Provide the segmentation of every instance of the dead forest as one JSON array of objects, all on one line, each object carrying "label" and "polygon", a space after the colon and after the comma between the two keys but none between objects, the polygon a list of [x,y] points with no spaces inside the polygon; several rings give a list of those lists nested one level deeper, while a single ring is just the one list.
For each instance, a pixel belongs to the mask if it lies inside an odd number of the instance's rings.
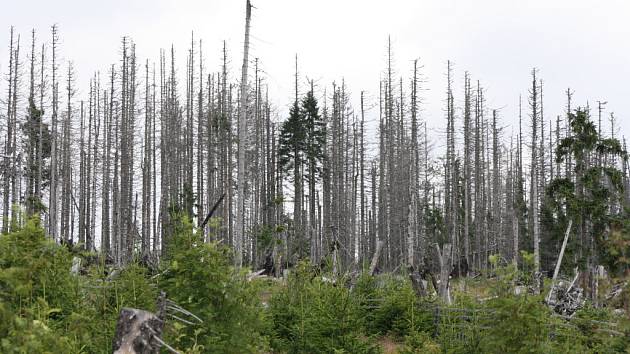
[{"label": "dead forest", "polygon": [[[531,72],[531,82],[523,84],[518,127],[505,128],[500,110],[487,106],[485,96],[490,95],[472,73],[454,74],[449,61],[446,68],[445,117],[425,117],[420,113],[421,63],[413,61],[413,77],[397,77],[389,45],[378,97],[378,136],[366,136],[363,92],[353,88],[361,96],[360,107],[350,106],[350,90],[341,79],[317,90],[301,77],[297,55],[295,69],[295,102],[287,117],[278,117],[266,89],[265,78],[246,50],[241,72],[229,72],[226,47],[206,49],[201,41],[191,37],[189,49],[182,55],[171,48],[160,51],[158,58],[136,58],[133,39],[122,37],[120,62],[93,74],[86,97],[77,97],[72,61],[59,61],[59,26],[53,25],[49,34],[32,32],[23,37],[12,28],[2,115],[2,232],[7,233],[37,213],[52,239],[106,255],[109,261],[120,266],[147,255],[158,257],[173,231],[172,215],[184,214],[211,239],[233,246],[235,263],[259,270],[265,263],[281,269],[307,258],[315,265],[337,250],[339,271],[368,264],[382,242],[381,272],[405,266],[429,267],[444,248],[449,262],[462,275],[476,274],[490,267],[489,256],[498,255],[506,262],[520,263],[520,251],[533,252],[536,271],[552,272],[568,220],[576,220],[568,246],[571,251],[570,263],[585,268],[601,265],[607,236],[614,228],[591,221],[585,206],[572,211],[565,202],[568,183],[577,198],[591,199],[593,182],[607,194],[602,201],[606,216],[623,218],[628,200],[628,172],[624,137],[618,133],[615,115],[605,112],[605,102],[572,102],[572,89],[566,89],[566,114],[552,118],[544,113],[544,82],[535,68]],[[444,119],[444,150],[427,132],[426,119]],[[204,53],[220,50],[225,62],[220,68],[204,68]],[[600,176],[585,186],[583,175],[597,171]],[[378,145],[376,156],[366,156],[366,144]],[[203,221],[218,200],[213,223]],[[455,93],[451,87],[460,78],[465,91]],[[186,60],[185,73],[177,72],[177,62]],[[455,96],[463,97],[463,107],[455,107]],[[596,139],[585,147],[579,139]]]},{"label": "dead forest", "polygon": [[[447,302],[451,301],[449,281],[496,276],[497,268],[511,266],[531,274],[528,292],[546,294],[544,279],[566,277],[582,290],[587,301],[597,306],[603,296],[598,280],[628,278],[630,182],[625,138],[617,125],[617,118],[602,101],[575,102],[572,88],[566,88],[566,107],[546,107],[544,73],[532,67],[529,81],[519,83],[523,94],[510,103],[519,105],[518,126],[507,125],[502,110],[487,103],[492,93],[473,73],[456,71],[450,61],[444,63],[445,81],[425,83],[422,60],[395,61],[395,48],[387,41],[382,71],[373,73],[375,87],[348,87],[341,76],[334,82],[314,84],[300,69],[299,53],[285,75],[294,77],[294,102],[285,114],[268,93],[267,78],[258,66],[266,58],[252,58],[248,52],[250,31],[256,32],[247,0],[243,43],[207,43],[191,34],[186,51],[178,51],[169,44],[154,57],[138,58],[133,38],[121,37],[118,61],[91,74],[90,82],[76,82],[72,60],[61,60],[63,24],[51,26],[49,31],[37,32],[10,27],[9,58],[3,58],[4,91],[0,104],[0,202],[2,235],[17,232],[32,218],[39,219],[47,237],[71,249],[101,257],[106,265],[119,269],[134,264],[157,264],[185,220],[206,242],[230,246],[232,267],[280,278],[303,262],[337,277],[349,276],[353,285],[359,274],[406,274],[419,294],[427,295],[431,287]],[[426,84],[444,93],[444,116],[428,116],[421,108]],[[366,111],[377,117],[377,134],[366,133]],[[219,68],[204,65],[207,55],[223,57]],[[428,120],[443,122],[440,132],[428,130]],[[379,93],[368,101],[363,90]],[[230,57],[230,52],[245,54],[242,58]],[[564,112],[553,116],[546,111]]]}]

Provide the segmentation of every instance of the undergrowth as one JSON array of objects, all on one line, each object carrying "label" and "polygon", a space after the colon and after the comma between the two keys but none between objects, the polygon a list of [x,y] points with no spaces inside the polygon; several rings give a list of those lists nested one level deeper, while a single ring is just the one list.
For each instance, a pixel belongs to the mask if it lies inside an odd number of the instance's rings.
[{"label": "undergrowth", "polygon": [[[477,279],[454,285],[454,303],[447,306],[434,297],[418,299],[407,277],[394,275],[362,276],[352,281],[322,275],[306,262],[299,263],[284,281],[246,280],[247,270],[235,270],[230,249],[215,243],[205,243],[188,221],[182,219],[157,270],[150,271],[140,264],[131,264],[114,271],[104,265],[104,260],[93,254],[81,254],[48,240],[38,220],[32,219],[17,231],[0,236],[0,353],[111,353],[116,321],[121,308],[128,307],[154,311],[159,292],[164,291],[170,299],[198,317],[200,321],[182,321],[168,316],[163,339],[183,353],[381,353],[377,338],[385,336],[399,342],[399,353],[621,353],[630,351],[630,332],[628,322],[608,309],[586,307],[578,311],[570,321],[553,315],[540,296],[512,294],[513,283],[529,280],[512,266],[492,266],[493,278],[489,280]],[[78,274],[70,273],[73,257],[83,257],[88,266]],[[470,289],[476,289],[477,296],[471,294]],[[479,300],[481,292],[487,299]]]}]

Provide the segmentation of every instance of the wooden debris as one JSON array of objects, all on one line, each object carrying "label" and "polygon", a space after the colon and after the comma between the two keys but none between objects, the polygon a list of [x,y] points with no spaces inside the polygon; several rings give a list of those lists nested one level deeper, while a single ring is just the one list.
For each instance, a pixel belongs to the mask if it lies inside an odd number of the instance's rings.
[{"label": "wooden debris", "polygon": [[81,264],[82,262],[80,257],[74,256],[72,259],[72,261],[71,274],[75,275],[79,275],[81,268]]},{"label": "wooden debris", "polygon": [[262,269],[254,272],[250,272],[246,277],[247,281],[251,281],[255,279],[262,278],[266,277],[267,276],[262,274],[266,272],[266,269]]},{"label": "wooden debris", "polygon": [[[125,308],[121,309],[117,323],[115,335],[113,342],[113,354],[155,354],[160,353],[160,348],[163,347],[174,353],[179,353],[163,341],[160,337],[162,333],[165,318],[168,309],[173,309],[171,303],[166,298],[166,294],[162,291],[157,301],[157,311],[155,314],[144,310],[129,308]],[[186,311],[185,315],[192,315]]]},{"label": "wooden debris", "polygon": [[117,323],[115,337],[113,343],[114,354],[146,354],[159,353],[159,349],[163,342],[155,340],[161,335],[162,320],[157,315],[147,311],[130,308],[123,308],[120,313]]},{"label": "wooden debris", "polygon": [[560,268],[563,257],[566,247],[571,228],[572,224],[572,220],[570,220],[566,230],[565,235],[563,242],[555,268],[551,283],[551,287],[549,293],[545,302],[549,302],[555,290],[555,284]]},{"label": "wooden debris", "polygon": [[576,267],[576,274],[574,278],[570,283],[567,281],[560,281],[554,285],[553,295],[547,299],[546,303],[558,314],[570,317],[579,309],[584,305],[585,301],[583,289],[575,285],[579,277],[579,273]]},{"label": "wooden debris", "polygon": [[621,282],[623,283],[619,283],[615,284],[605,298],[607,302],[616,298],[622,293],[624,288],[627,284],[627,282]]}]

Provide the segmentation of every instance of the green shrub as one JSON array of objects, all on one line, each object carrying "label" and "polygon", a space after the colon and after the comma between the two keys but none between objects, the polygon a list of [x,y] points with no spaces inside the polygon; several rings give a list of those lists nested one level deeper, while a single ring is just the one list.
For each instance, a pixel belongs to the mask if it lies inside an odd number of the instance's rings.
[{"label": "green shrub", "polygon": [[0,334],[0,352],[8,354],[13,353],[79,353],[83,351],[75,341],[68,337],[60,334],[49,327],[49,321],[36,319],[32,315],[20,316],[9,313],[6,309],[4,305],[0,303],[0,319],[2,320]]},{"label": "green shrub", "polygon": [[[588,306],[577,311],[568,323],[562,319],[558,319],[556,323],[560,322],[557,339],[558,347],[562,348],[564,343],[569,343],[582,346],[585,352],[588,351],[594,353],[611,353],[628,352],[630,349],[630,329],[624,321],[618,321],[611,313],[608,309]],[[611,336],[610,330],[623,333],[625,335],[615,335]]]},{"label": "green shrub", "polygon": [[308,264],[304,262],[298,265],[294,273],[290,275],[287,285],[272,296],[269,310],[273,326],[273,332],[271,342],[273,349],[279,352],[296,353],[377,353],[378,349],[372,340],[363,335],[361,329],[361,315],[357,300],[348,289],[342,286],[323,281],[313,273]]},{"label": "green shrub", "polygon": [[359,280],[352,295],[357,297],[363,315],[363,323],[367,333],[384,335],[389,334],[402,338],[415,331],[433,332],[434,328],[430,304],[420,302],[411,285],[407,279],[399,279],[389,276],[383,276],[378,279],[364,274]]},{"label": "green shrub", "polygon": [[106,281],[101,269],[95,268],[86,276],[82,278],[83,297],[80,308],[73,312],[63,324],[63,330],[74,337],[80,342],[84,344],[84,350],[91,353],[110,353],[112,350],[111,346],[119,313],[123,307],[136,308],[154,312],[157,295],[157,288],[150,280],[145,268],[136,264],[129,264],[116,276]]},{"label": "green shrub", "polygon": [[70,270],[72,263],[71,256],[67,249],[56,244],[52,240],[45,238],[44,231],[39,224],[38,219],[34,218],[27,222],[22,229],[5,235],[0,236],[0,300],[5,301],[12,305],[18,314],[36,302],[38,298],[42,298],[52,307],[59,307],[64,309],[60,315],[67,315],[74,309],[80,296],[77,277],[70,274]]},{"label": "green shrub", "polygon": [[483,353],[537,353],[548,352],[547,347],[549,336],[548,318],[551,314],[548,308],[543,305],[540,298],[531,296],[504,296],[489,301],[488,305],[491,315],[484,324],[487,328],[483,333],[480,344]]},{"label": "green shrub", "polygon": [[168,319],[172,325],[166,337],[167,342],[180,348],[194,348],[199,351],[218,353],[248,353],[260,351],[265,348],[266,342],[262,335],[265,326],[262,305],[255,288],[231,266],[232,262],[228,248],[214,243],[204,243],[202,235],[194,234],[191,223],[184,219],[179,225],[168,245],[167,252],[162,265],[162,275],[159,279],[159,286],[166,292],[167,297],[203,320],[203,324],[187,325],[171,318]]},{"label": "green shrub", "polygon": [[38,352],[71,353],[79,352],[102,353],[111,353],[111,346],[119,311],[123,306],[150,310],[154,310],[157,293],[144,268],[133,264],[126,266],[115,279],[105,281],[103,269],[96,266],[85,276],[71,274],[72,255],[66,247],[57,244],[47,238],[37,219],[32,219],[21,229],[0,237],[0,337],[2,341],[2,352]]},{"label": "green shrub", "polygon": [[424,332],[413,332],[405,337],[404,347],[400,350],[400,354],[436,354],[441,353],[441,349],[439,345],[431,339],[431,337],[428,333]]},{"label": "green shrub", "polygon": [[71,256],[65,248],[46,238],[38,220],[34,218],[25,223],[24,227],[8,234],[0,235],[0,353],[45,353],[80,352],[75,340],[63,332],[63,324],[79,306],[79,280],[70,274]]}]

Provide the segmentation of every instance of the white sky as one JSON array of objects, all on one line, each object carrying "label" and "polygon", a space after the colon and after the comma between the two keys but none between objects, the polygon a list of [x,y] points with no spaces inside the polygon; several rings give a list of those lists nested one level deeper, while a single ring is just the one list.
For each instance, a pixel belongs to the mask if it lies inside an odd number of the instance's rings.
[{"label": "white sky", "polygon": [[[423,92],[423,115],[435,132],[443,131],[446,60],[455,62],[455,103],[461,106],[463,73],[467,69],[487,90],[488,108],[500,108],[504,125],[510,125],[517,116],[519,93],[526,99],[532,67],[537,67],[545,84],[545,116],[548,121],[564,111],[566,87],[575,90],[574,105],[584,105],[588,100],[594,108],[597,100],[607,100],[606,112],[615,112],[622,134],[630,132],[630,65],[630,2],[622,0],[478,0],[352,1],[252,0],[253,9],[251,56],[259,58],[267,76],[272,100],[283,114],[292,98],[294,55],[298,54],[301,77],[315,78],[320,89],[344,78],[351,92],[354,105],[358,113],[359,91],[366,90],[372,106],[377,103],[380,76],[385,67],[387,35],[392,37],[397,73],[407,79],[411,73],[413,59],[420,57],[428,91]],[[9,26],[13,24],[22,36],[23,51],[30,47],[30,28],[36,28],[40,39],[50,40],[50,25],[58,23],[61,37],[60,55],[74,62],[80,91],[77,100],[86,96],[88,79],[95,70],[107,71],[110,64],[119,62],[121,37],[128,34],[136,43],[139,64],[148,58],[152,61],[159,60],[159,49],[175,45],[181,75],[192,30],[203,42],[207,69],[218,70],[222,40],[226,40],[231,57],[232,77],[240,77],[245,0],[196,0],[186,1],[164,0],[117,0],[99,1],[77,0],[4,0],[0,14],[0,69],[5,75],[8,64]],[[378,109],[373,109],[369,116],[374,118]]]}]

